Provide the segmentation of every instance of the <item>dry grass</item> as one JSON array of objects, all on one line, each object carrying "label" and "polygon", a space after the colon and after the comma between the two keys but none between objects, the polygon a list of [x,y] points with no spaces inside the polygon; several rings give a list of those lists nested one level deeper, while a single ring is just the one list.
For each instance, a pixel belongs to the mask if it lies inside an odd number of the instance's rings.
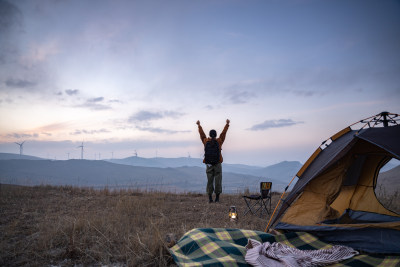
[{"label": "dry grass", "polygon": [[[84,265],[143,266],[174,266],[173,260],[167,250],[165,235],[172,233],[179,238],[190,229],[208,227],[239,228],[258,230],[264,230],[268,220],[249,215],[239,217],[239,223],[228,221],[228,209],[230,205],[236,205],[240,216],[246,208],[241,195],[221,195],[221,203],[208,204],[206,194],[177,194],[157,192],[121,191],[98,190],[67,187],[51,187],[47,186],[25,187],[0,185],[0,266],[69,266]],[[273,198],[273,208],[279,198],[276,194]]]}]

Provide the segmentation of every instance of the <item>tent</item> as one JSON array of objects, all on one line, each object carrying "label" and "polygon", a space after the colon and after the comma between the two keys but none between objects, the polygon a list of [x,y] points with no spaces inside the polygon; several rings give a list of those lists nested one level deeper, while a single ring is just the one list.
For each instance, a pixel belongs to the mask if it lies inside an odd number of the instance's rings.
[{"label": "tent", "polygon": [[368,253],[379,253],[400,254],[400,215],[386,208],[380,203],[375,194],[375,189],[380,168],[393,158],[400,160],[400,116],[387,112],[382,113],[360,121],[355,124],[362,123],[363,127],[357,130],[352,129],[352,125],[340,131],[322,143],[297,173],[298,181],[282,203],[275,217],[272,216],[267,228],[271,225],[275,225],[274,229],[284,232],[308,232],[318,237],[325,242],[346,245]]}]

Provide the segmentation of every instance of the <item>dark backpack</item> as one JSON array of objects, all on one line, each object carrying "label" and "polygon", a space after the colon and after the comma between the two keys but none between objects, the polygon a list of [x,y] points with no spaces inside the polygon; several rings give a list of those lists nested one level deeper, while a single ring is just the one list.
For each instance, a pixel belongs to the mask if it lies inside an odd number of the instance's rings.
[{"label": "dark backpack", "polygon": [[214,165],[220,162],[220,147],[218,142],[214,139],[213,139],[206,142],[204,150],[205,150],[204,159],[205,157],[205,163],[208,164]]}]

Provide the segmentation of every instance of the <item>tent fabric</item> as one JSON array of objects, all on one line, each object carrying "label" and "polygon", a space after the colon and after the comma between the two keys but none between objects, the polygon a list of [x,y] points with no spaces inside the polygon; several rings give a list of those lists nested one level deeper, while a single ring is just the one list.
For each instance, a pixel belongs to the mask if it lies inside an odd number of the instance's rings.
[{"label": "tent fabric", "polygon": [[332,220],[327,220],[322,222],[322,223],[327,224],[349,224],[370,223],[394,222],[400,222],[400,217],[395,217],[381,214],[361,211],[356,211],[349,209],[347,209],[340,217]]},{"label": "tent fabric", "polygon": [[[373,190],[376,182],[371,184],[366,187],[362,183],[352,188],[348,187],[343,190],[338,198],[341,202],[336,201],[331,207],[328,197],[322,199],[320,194],[327,195],[324,191],[332,189],[335,185],[328,186],[325,184],[316,186],[316,191],[309,193],[305,188],[313,187],[312,182],[317,176],[319,181],[324,176],[324,172],[328,172],[328,168],[341,168],[342,173],[338,174],[335,184],[339,186],[345,181],[345,184],[355,184],[358,178],[354,176],[362,171],[363,166],[367,166],[366,159],[354,161],[361,166],[351,166],[355,156],[360,154],[371,153],[381,154],[381,158],[375,159],[374,168],[376,167],[376,160],[387,161],[389,155],[396,158],[400,153],[400,125],[383,128],[371,128],[365,129],[359,132],[354,130],[350,131],[342,131],[335,135],[336,139],[318,154],[317,156],[301,174],[298,181],[283,202],[274,219],[271,224],[272,225],[276,223],[288,209],[292,210],[293,202],[304,201],[303,204],[314,205],[319,205],[318,213],[321,209],[325,209],[325,213],[330,216],[335,209],[338,217],[347,207],[342,203],[352,203],[352,209],[360,209],[367,208],[367,211],[379,211],[388,215],[396,215],[392,212],[387,210],[377,201]],[[302,215],[309,221],[296,220],[304,225],[309,224],[311,219],[308,215]],[[305,205],[303,209],[296,212],[300,214],[308,208]],[[376,210],[368,210],[371,206]],[[331,197],[338,197],[334,193]],[[353,197],[358,198],[355,202]],[[317,215],[314,219],[315,224],[317,217]],[[348,176],[343,177],[347,172]],[[301,202],[297,204],[301,207]],[[361,201],[366,199],[370,201]]]},{"label": "tent fabric", "polygon": [[348,246],[365,253],[380,254],[400,254],[400,231],[392,229],[375,227],[372,224],[368,225],[364,224],[354,225],[337,225],[339,224],[331,225],[322,225],[302,226],[280,222],[276,225],[276,229],[294,232],[298,232],[303,231],[309,233],[318,237],[321,241],[333,244],[338,244]]},{"label": "tent fabric", "polygon": [[[386,127],[362,129],[358,131],[346,129],[331,137],[331,142],[323,149],[317,155],[302,168],[298,175],[299,179],[284,201],[271,225],[276,224],[275,229],[287,231],[309,231],[327,242],[346,245],[372,253],[393,253],[400,254],[400,244],[396,244],[400,238],[400,215],[384,207],[377,198],[375,192],[379,170],[392,158],[400,158],[400,125]],[[345,224],[344,219],[350,220]]]},{"label": "tent fabric", "polygon": [[371,128],[364,130],[360,132],[357,137],[364,140],[376,145],[380,147],[386,151],[391,153],[394,157],[400,160],[400,144],[399,140],[400,136],[400,124],[395,126],[386,127],[378,128]]},{"label": "tent fabric", "polygon": [[327,147],[319,153],[318,157],[312,162],[299,178],[299,179],[289,194],[283,202],[281,207],[278,212],[272,224],[274,224],[278,218],[280,218],[282,215],[291,204],[299,195],[302,189],[317,175],[326,169],[335,160],[343,154],[349,149],[349,144],[354,141],[354,137],[355,131],[347,132],[347,133],[335,141],[335,146],[331,145]]},{"label": "tent fabric", "polygon": [[[324,249],[330,249],[332,245],[322,241],[314,235],[303,232],[294,232],[277,235],[272,235],[257,231],[238,229],[212,228],[197,228],[186,233],[170,251],[175,263],[179,266],[250,266],[245,262],[246,246],[249,238],[257,240],[261,242],[278,242],[301,250]],[[361,252],[360,254],[336,264],[333,266],[399,266],[400,262],[400,256],[386,255],[369,255]]]},{"label": "tent fabric", "polygon": [[[347,209],[357,210],[378,213],[393,216],[400,216],[395,213],[385,208],[377,199],[375,193],[376,182],[377,175],[376,170],[380,168],[387,161],[388,157],[377,152],[376,154],[369,154],[363,161],[363,165],[361,169],[357,171],[356,175],[358,180],[357,183],[349,186],[343,185],[338,195],[333,203],[331,201],[330,207],[336,210],[341,214]],[[363,145],[364,140],[354,148],[354,153],[359,154],[361,150],[366,148],[370,151],[373,151],[374,146],[368,143]],[[354,162],[351,166],[358,165],[357,164],[357,158]],[[347,173],[351,172],[351,167],[347,170]],[[365,156],[363,155],[357,157],[359,157]]]}]

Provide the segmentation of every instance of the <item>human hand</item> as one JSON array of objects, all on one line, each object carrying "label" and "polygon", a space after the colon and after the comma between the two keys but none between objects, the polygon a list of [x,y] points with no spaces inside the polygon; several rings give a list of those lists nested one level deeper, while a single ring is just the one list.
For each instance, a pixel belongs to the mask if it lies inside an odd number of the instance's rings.
[{"label": "human hand", "polygon": [[227,118],[226,123],[229,124],[230,122],[229,118],[228,120]]},{"label": "human hand", "polygon": [[200,126],[200,122],[199,120],[195,123]]}]

